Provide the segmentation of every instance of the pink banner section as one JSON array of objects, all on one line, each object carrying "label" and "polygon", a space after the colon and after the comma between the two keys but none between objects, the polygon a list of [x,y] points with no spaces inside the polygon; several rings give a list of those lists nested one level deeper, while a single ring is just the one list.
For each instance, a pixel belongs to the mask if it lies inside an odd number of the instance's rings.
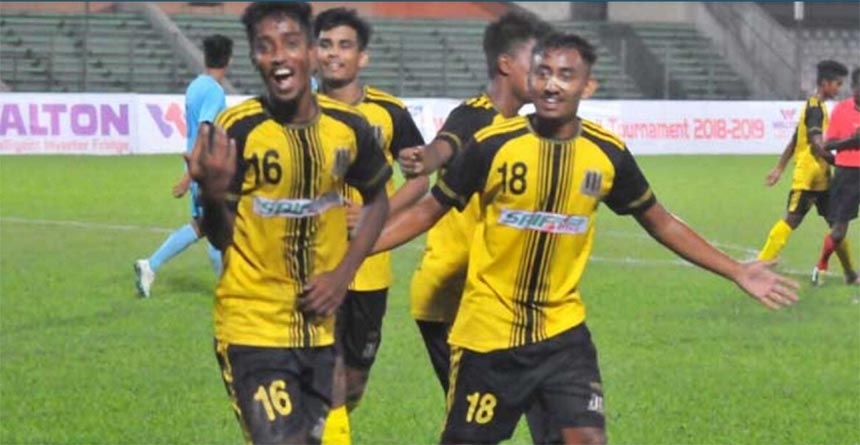
[{"label": "pink banner section", "polygon": [[[97,94],[44,94],[0,93],[0,154],[65,154],[108,155],[180,153],[185,150],[186,127],[183,95]],[[589,100],[580,105],[579,116],[599,123],[625,141],[635,154],[779,154],[794,131],[803,102],[771,101],[633,101]],[[431,140],[441,127],[448,113],[460,103],[459,99],[403,99],[426,140]],[[235,105],[248,96],[228,96],[228,105]],[[523,114],[534,111],[528,106],[521,110]]]}]

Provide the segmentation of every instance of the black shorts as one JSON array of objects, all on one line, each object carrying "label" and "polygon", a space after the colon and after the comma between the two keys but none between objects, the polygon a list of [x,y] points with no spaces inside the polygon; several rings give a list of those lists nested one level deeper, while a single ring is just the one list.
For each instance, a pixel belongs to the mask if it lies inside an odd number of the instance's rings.
[{"label": "black shorts", "polygon": [[334,360],[334,348],[330,346],[309,348],[287,348],[259,347],[227,344],[216,340],[216,354],[221,370],[221,375],[247,442],[257,443],[283,443],[291,441],[310,443],[320,443],[323,426],[331,403]]},{"label": "black shorts", "polygon": [[547,340],[518,348],[479,353],[452,346],[450,385],[448,396],[448,411],[441,443],[495,443],[510,438],[522,414],[534,403],[540,403],[551,416],[547,423],[552,430],[568,427],[589,427],[604,428],[603,395],[596,351],[587,328],[584,323]]},{"label": "black shorts", "polygon": [[830,191],[829,214],[829,220],[833,222],[847,222],[857,218],[860,205],[860,168],[842,167],[837,166],[831,185]]},{"label": "black shorts", "polygon": [[338,353],[343,355],[346,366],[366,371],[370,369],[374,362],[381,343],[383,318],[386,312],[388,288],[374,291],[348,291],[347,295],[337,314],[335,335]]},{"label": "black shorts", "polygon": [[824,218],[828,218],[828,191],[818,191],[800,190],[792,189],[789,193],[787,203],[787,212],[798,214],[805,216],[814,204],[818,214]]}]

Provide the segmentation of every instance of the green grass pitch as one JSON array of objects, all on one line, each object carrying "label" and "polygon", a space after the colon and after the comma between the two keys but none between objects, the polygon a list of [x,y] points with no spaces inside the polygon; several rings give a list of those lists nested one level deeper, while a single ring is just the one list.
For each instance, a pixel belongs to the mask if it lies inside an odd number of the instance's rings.
[{"label": "green grass pitch", "polygon": [[[222,385],[212,349],[211,318],[213,275],[201,243],[170,262],[159,272],[151,300],[136,299],[132,262],[151,253],[170,231],[188,220],[187,200],[172,200],[169,191],[182,170],[179,156],[91,157],[36,156],[0,158],[0,444],[180,444],[236,444],[242,439]],[[860,290],[844,286],[835,256],[824,287],[810,287],[807,277],[818,256],[825,225],[813,212],[790,239],[778,268],[802,282],[800,303],[784,311],[770,312],[741,293],[733,284],[682,263],[651,239],[632,221],[603,208],[598,217],[598,238],[582,286],[604,378],[609,440],[616,444],[857,444],[860,436]],[[762,184],[776,156],[659,156],[638,158],[662,203],[735,258],[751,258],[784,208],[790,173],[773,189]],[[419,239],[397,251],[394,262],[396,281],[391,292],[382,348],[365,397],[352,419],[354,444],[428,444],[436,442],[444,410],[442,397],[408,312],[408,281],[424,246]],[[860,263],[860,221],[851,230],[855,261]],[[528,443],[528,432],[521,426],[510,443]]]}]

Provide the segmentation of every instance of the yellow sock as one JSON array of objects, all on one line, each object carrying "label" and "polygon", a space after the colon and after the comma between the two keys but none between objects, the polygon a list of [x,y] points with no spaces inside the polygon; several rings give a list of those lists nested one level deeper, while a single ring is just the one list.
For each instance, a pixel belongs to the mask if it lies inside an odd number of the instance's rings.
[{"label": "yellow sock", "polygon": [[847,235],[837,247],[836,245],[835,252],[839,259],[842,266],[843,270],[847,276],[855,272],[852,259],[848,240]]},{"label": "yellow sock", "polygon": [[329,413],[325,425],[322,438],[322,445],[348,445],[351,443],[350,434],[350,427],[349,418],[346,405],[332,409]]},{"label": "yellow sock", "polygon": [[791,227],[782,219],[775,223],[767,236],[767,240],[758,255],[758,259],[762,261],[769,261],[775,258],[782,249],[792,232]]}]

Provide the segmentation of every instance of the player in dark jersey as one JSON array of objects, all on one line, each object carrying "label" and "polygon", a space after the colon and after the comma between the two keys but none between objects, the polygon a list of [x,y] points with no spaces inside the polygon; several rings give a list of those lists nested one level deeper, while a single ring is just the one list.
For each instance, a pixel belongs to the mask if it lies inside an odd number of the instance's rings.
[{"label": "player in dark jersey", "polygon": [[[215,336],[217,357],[234,410],[249,443],[319,443],[331,400],[334,362],[334,316],[356,271],[376,239],[389,209],[384,187],[392,172],[379,148],[372,129],[359,110],[311,92],[309,78],[312,59],[311,6],[302,2],[252,3],[242,15],[254,64],[266,85],[266,93],[223,111],[216,120],[216,129],[205,129],[188,161],[190,174],[200,184],[204,216],[202,227],[209,240],[224,253],[224,271],[215,291]],[[347,183],[358,190],[363,200],[362,222],[349,234],[341,192]]]},{"label": "player in dark jersey", "polygon": [[831,177],[830,166],[833,162],[833,155],[824,148],[823,136],[828,124],[828,114],[825,101],[831,99],[837,95],[848,72],[845,66],[835,61],[822,61],[817,66],[817,89],[815,94],[808,98],[801,113],[794,135],[779,159],[777,164],[766,177],[766,185],[771,186],[777,183],[783,171],[790,159],[794,158],[795,164],[785,215],[773,225],[758,256],[759,260],[767,261],[775,259],[779,254],[793,231],[801,224],[805,216],[814,204],[819,215],[826,219],[828,214],[828,191]]},{"label": "player in dark jersey", "polygon": [[[314,29],[317,41],[317,57],[321,82],[320,92],[338,101],[354,106],[363,113],[375,131],[383,154],[390,166],[401,149],[424,144],[423,137],[405,105],[398,98],[371,86],[362,84],[358,74],[371,62],[367,48],[373,29],[353,10],[339,7],[326,10],[316,16]],[[392,275],[389,251],[366,258],[359,270],[337,315],[336,328],[337,362],[333,406],[326,422],[323,444],[350,444],[350,423],[348,415],[361,399],[382,340],[382,327]],[[396,192],[392,179],[385,186],[390,199],[390,216],[419,200],[429,189],[429,179],[425,176],[409,177]],[[342,190],[347,202],[347,220],[350,230],[357,224],[362,201],[359,191],[351,186]]]},{"label": "player in dark jersey", "polygon": [[515,118],[480,130],[426,197],[411,212],[404,212],[389,221],[373,251],[394,247],[426,230],[452,207],[465,208],[474,194],[479,197],[482,217],[471,246],[466,287],[450,336],[452,358],[446,420],[441,443],[497,443],[511,435],[519,419],[532,403],[542,403],[550,411],[552,427],[561,431],[564,443],[597,444],[606,442],[602,387],[596,352],[585,323],[585,311],[578,284],[590,254],[595,230],[594,215],[602,202],[618,214],[630,214],[654,238],[685,259],[730,280],[771,309],[794,303],[796,283],[774,273],[762,262],[741,264],[717,250],[661,206],[624,142],[596,124],[577,118],[577,110],[596,57],[593,47],[580,36],[556,33],[537,46],[529,80],[537,114]]}]

